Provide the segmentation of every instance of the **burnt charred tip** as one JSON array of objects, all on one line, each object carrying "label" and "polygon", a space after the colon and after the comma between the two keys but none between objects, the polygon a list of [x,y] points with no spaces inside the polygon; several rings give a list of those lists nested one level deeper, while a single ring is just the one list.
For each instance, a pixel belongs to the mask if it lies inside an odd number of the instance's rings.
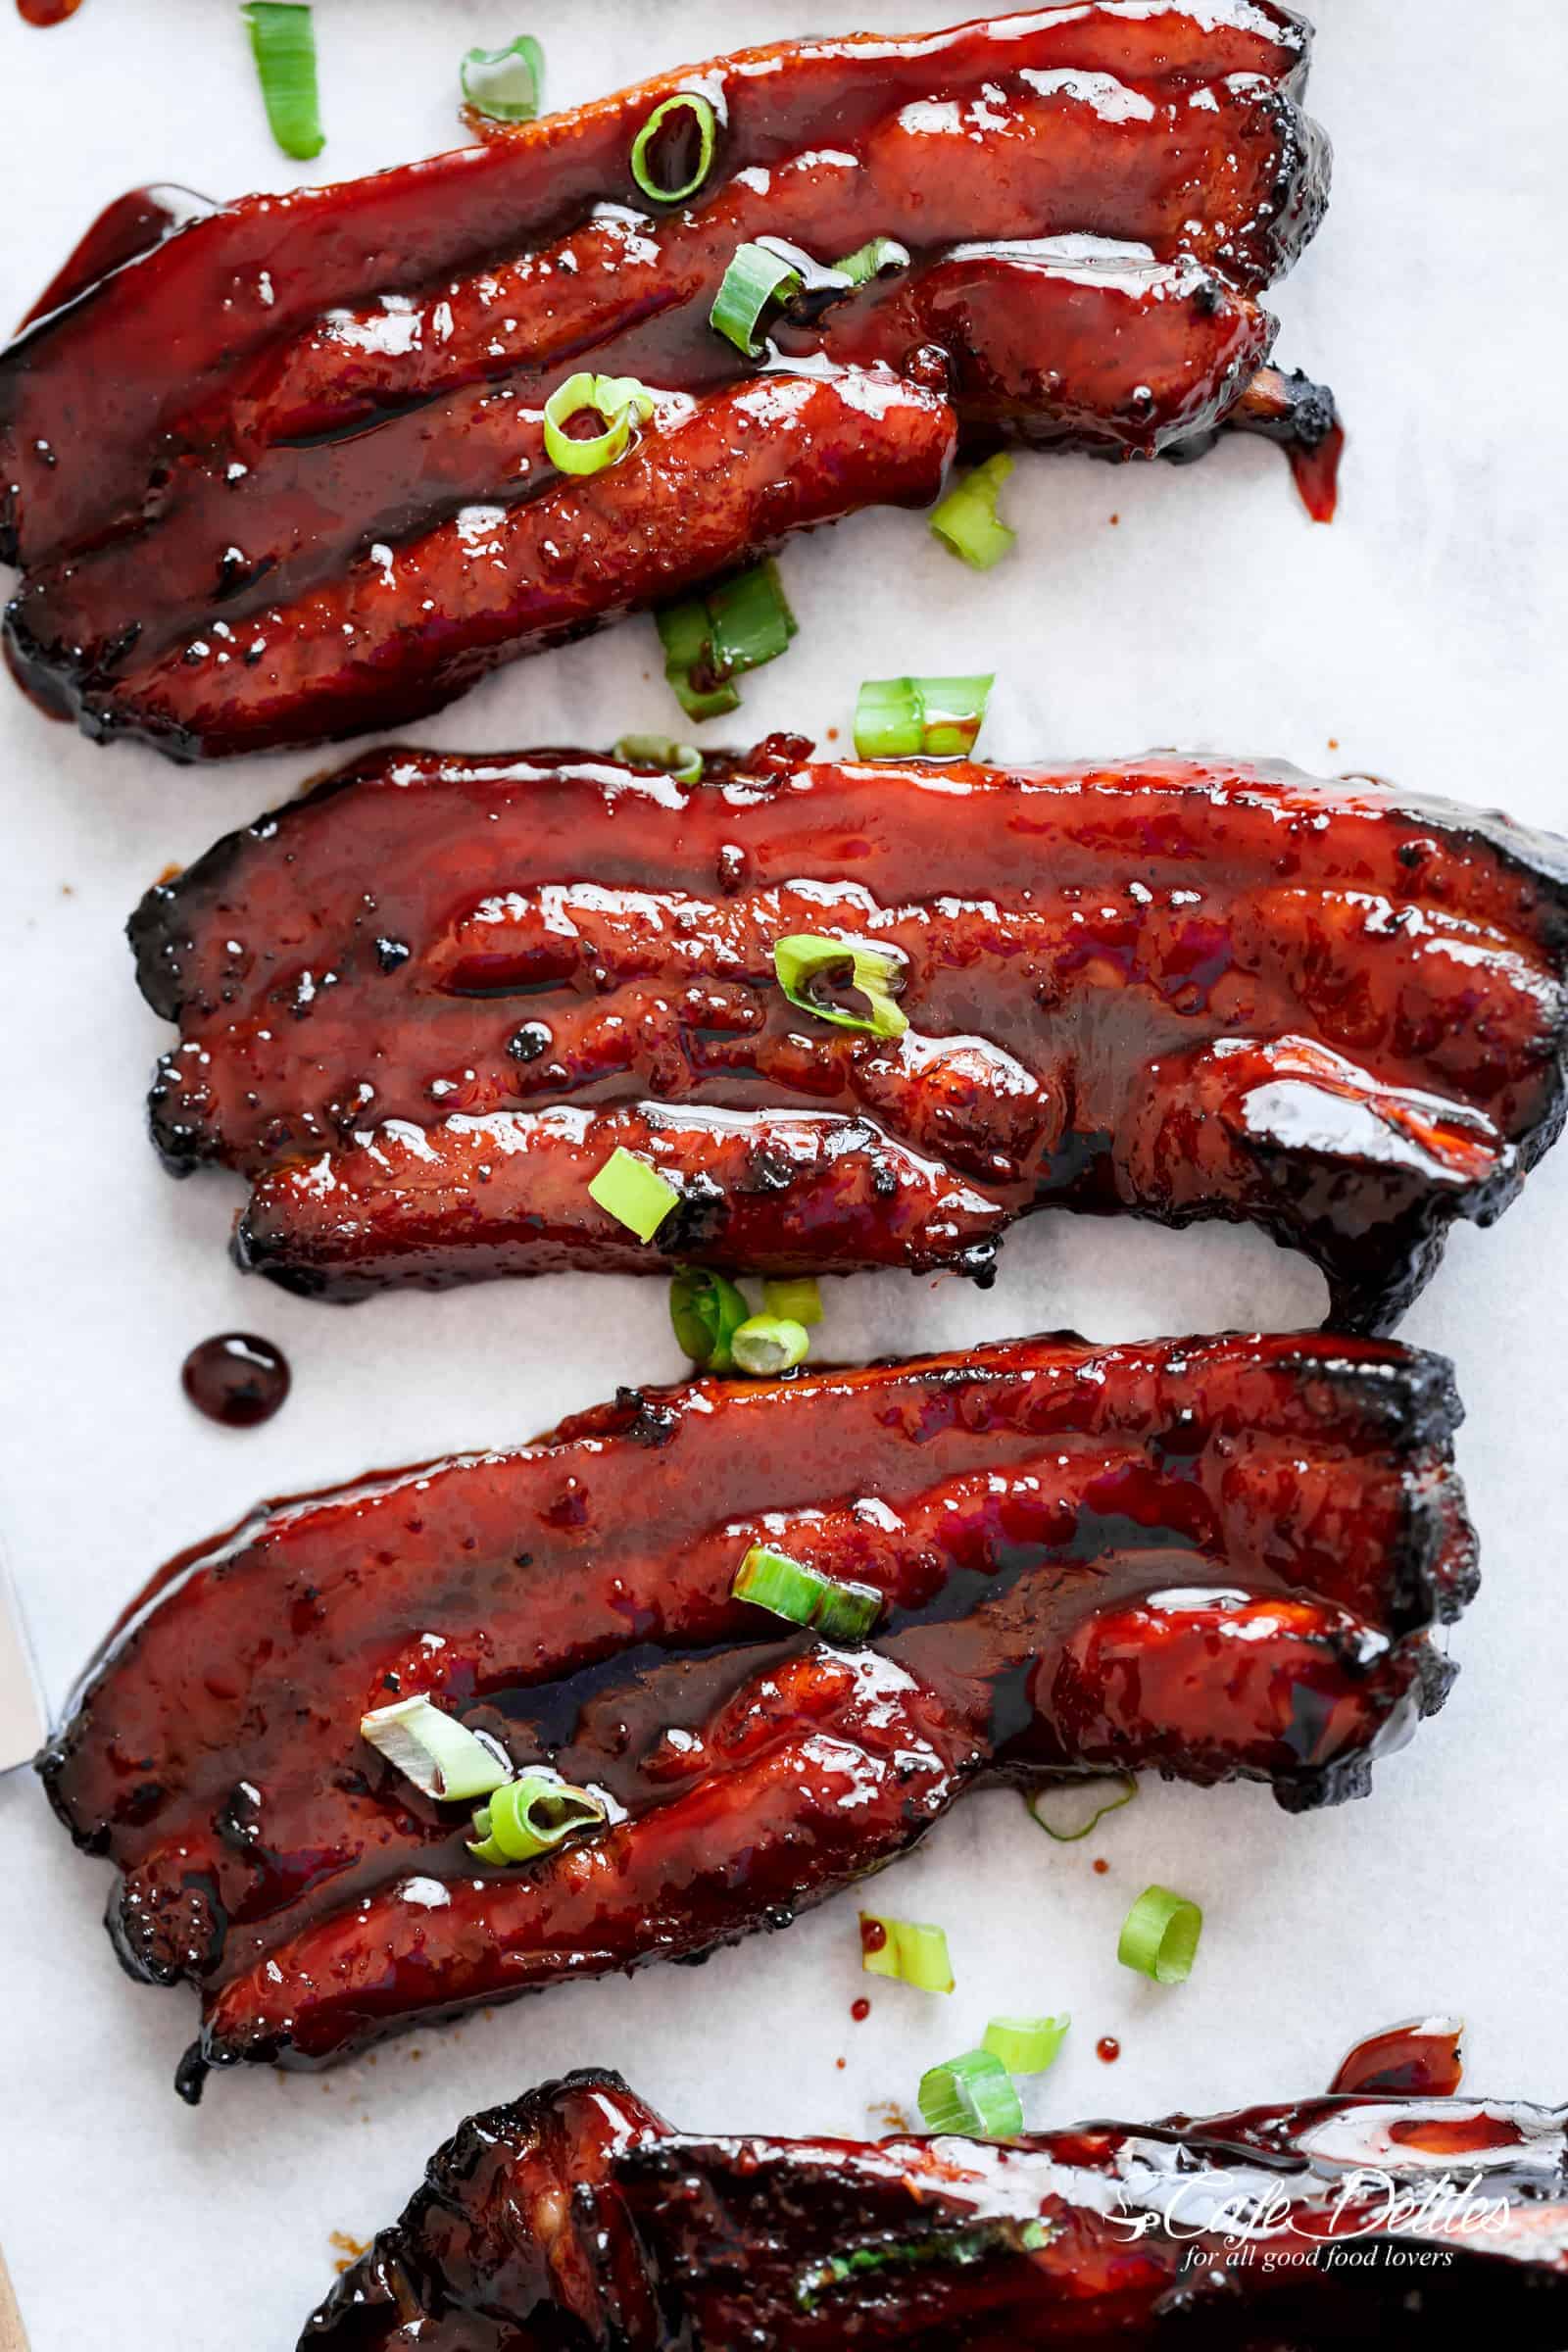
[{"label": "burnt charred tip", "polygon": [[178,2095],[188,2106],[195,2107],[201,2103],[206,2082],[213,2067],[203,2051],[202,2043],[198,2040],[190,2045],[182,2056],[175,2070],[174,2087]]}]

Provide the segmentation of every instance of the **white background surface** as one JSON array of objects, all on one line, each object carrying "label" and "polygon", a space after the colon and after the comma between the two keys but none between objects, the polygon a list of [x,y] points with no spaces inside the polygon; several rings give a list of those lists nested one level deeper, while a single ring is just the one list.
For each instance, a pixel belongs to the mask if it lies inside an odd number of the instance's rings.
[{"label": "white background surface", "polygon": [[[320,2078],[224,2074],[193,2114],[170,2087],[196,2003],[123,1979],[98,1925],[108,1874],[71,1851],[28,1774],[0,1785],[0,2231],[36,2351],[283,2352],[331,2275],[331,2230],[368,2237],[462,2113],[576,2062],[611,2062],[675,2119],[713,2129],[879,2129],[930,2061],[972,2044],[992,2011],[1072,2010],[1064,2058],[1027,2096],[1032,2122],[1206,2107],[1320,2089],[1352,2038],[1445,2005],[1467,2016],[1474,2086],[1568,2097],[1563,1954],[1568,1614],[1563,1595],[1563,1382],[1568,1369],[1568,1152],[1556,1154],[1494,1235],[1463,1232],[1404,1335],[1455,1354],[1470,1414],[1460,1452],[1484,1544],[1486,1592],[1453,1642],[1464,1669],[1448,1710],[1382,1771],[1371,1802],[1292,1823],[1262,1790],[1146,1789],[1086,1845],[1050,1845],[1008,1793],[969,1800],[883,1890],[905,1911],[948,1924],[960,1984],[948,2002],[886,1985],[861,2026],[854,1896],[708,1965],[558,1991]],[[860,675],[1000,668],[985,748],[999,758],[1126,754],[1168,743],[1378,771],[1568,830],[1560,715],[1567,517],[1555,407],[1564,377],[1562,115],[1568,17],[1553,0],[1309,0],[1321,30],[1312,100],[1338,146],[1336,202],[1318,245],[1278,294],[1282,357],[1335,382],[1352,428],[1340,522],[1311,527],[1273,450],[1238,442],[1190,471],[1024,459],[1007,493],[1022,554],[982,580],[951,562],[911,516],[865,516],[785,555],[802,635],[713,737],[847,725]],[[300,759],[189,772],[137,749],[99,752],[0,687],[0,1099],[7,1110],[0,1177],[0,1518],[53,1705],[114,1612],[162,1557],[272,1494],[452,1447],[517,1440],[625,1380],[677,1374],[662,1285],[577,1277],[324,1309],[241,1280],[222,1252],[239,1187],[219,1174],[172,1185],[143,1141],[143,1089],[166,1032],[136,998],[120,925],[146,883],[298,785]],[[36,34],[0,9],[4,139],[0,314],[19,316],[102,204],[138,180],[176,179],[220,197],[292,180],[266,134],[237,10],[222,0],[89,0],[72,24]],[[321,0],[317,9],[327,148],[313,175],[338,178],[454,144],[457,61],[469,43],[543,34],[554,106],[719,48],[792,31],[939,24],[943,2]],[[836,1355],[1074,1323],[1097,1339],[1317,1319],[1318,1278],[1262,1240],[1042,1217],[1009,1240],[994,1293],[866,1276],[832,1291],[825,1346]],[[490,748],[672,726],[649,622],[513,668],[416,733],[432,743]],[[192,1342],[235,1325],[273,1335],[295,1364],[293,1400],[264,1431],[222,1433],[184,1406],[176,1368]],[[1209,1924],[1192,1984],[1163,1992],[1116,1967],[1115,1933],[1130,1900],[1155,1876],[1202,1900]],[[1111,2070],[1093,2055],[1106,2032],[1125,2047]]]}]

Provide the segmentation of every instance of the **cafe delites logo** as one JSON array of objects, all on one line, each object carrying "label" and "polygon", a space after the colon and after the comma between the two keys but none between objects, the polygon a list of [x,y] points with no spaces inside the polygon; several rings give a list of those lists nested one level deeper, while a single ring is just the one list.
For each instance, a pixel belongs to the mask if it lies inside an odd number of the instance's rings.
[{"label": "cafe delites logo", "polygon": [[1482,2171],[1463,2180],[1445,2173],[1414,2183],[1376,2166],[1348,2170],[1331,2192],[1308,2203],[1280,2183],[1226,2190],[1227,2175],[1205,2170],[1172,2180],[1154,2195],[1141,2192],[1135,2205],[1105,2217],[1132,2243],[1156,2231],[1188,2247],[1188,2266],[1202,2267],[1222,2248],[1228,2267],[1250,2265],[1269,2271],[1297,2265],[1352,2268],[1441,2269],[1453,2263],[1454,2240],[1498,2236],[1510,2228],[1509,2199],[1486,2195]]}]

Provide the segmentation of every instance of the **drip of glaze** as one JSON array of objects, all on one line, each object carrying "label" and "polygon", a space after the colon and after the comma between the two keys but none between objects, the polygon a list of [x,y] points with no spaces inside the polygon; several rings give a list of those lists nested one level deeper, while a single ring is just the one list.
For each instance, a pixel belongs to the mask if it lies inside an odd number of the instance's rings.
[{"label": "drip of glaze", "polygon": [[1121,2045],[1115,2037],[1107,2035],[1101,2038],[1096,2045],[1096,2054],[1102,2062],[1107,2064],[1115,2062],[1121,2054]]},{"label": "drip of glaze", "polygon": [[24,22],[36,27],[45,27],[65,22],[74,15],[80,4],[80,0],[17,0],[19,12]]},{"label": "drip of glaze", "polygon": [[1402,2025],[1364,2038],[1348,2053],[1329,2087],[1332,2094],[1450,2097],[1458,2091],[1463,2076],[1461,2041],[1463,2027],[1457,2019],[1436,2018]]},{"label": "drip of glaze", "polygon": [[870,2015],[871,2003],[867,1997],[861,1995],[851,2004],[851,2016],[857,2022],[862,2022]]},{"label": "drip of glaze", "polygon": [[283,1403],[291,1386],[291,1371],[284,1353],[271,1342],[250,1334],[224,1333],[206,1340],[188,1352],[181,1369],[181,1382],[187,1397],[204,1415],[228,1427],[251,1427],[270,1419]]},{"label": "drip of glaze", "polygon": [[1310,516],[1318,523],[1333,522],[1338,507],[1340,466],[1346,439],[1344,427],[1336,425],[1315,448],[1300,444],[1288,444],[1287,455],[1296,487]]}]

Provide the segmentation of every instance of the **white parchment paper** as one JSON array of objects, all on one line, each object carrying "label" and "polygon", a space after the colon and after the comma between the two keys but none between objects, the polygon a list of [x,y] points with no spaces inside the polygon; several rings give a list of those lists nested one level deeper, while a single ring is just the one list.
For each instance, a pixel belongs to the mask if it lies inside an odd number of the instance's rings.
[{"label": "white parchment paper", "polygon": [[[1259,1790],[1146,1789],[1086,1845],[1052,1846],[1006,1793],[968,1801],[880,1891],[949,1929],[959,1986],[948,2001],[880,1985],[862,2025],[853,1895],[706,1966],[560,1990],[319,2078],[225,2074],[192,2114],[170,2085],[196,2005],[122,1978],[99,1926],[108,1873],[74,1855],[26,1773],[0,1785],[0,2232],[36,2351],[284,2352],[331,2274],[334,2230],[363,2239],[396,2212],[431,2149],[465,2112],[575,2063],[611,2062],[675,2119],[716,2129],[880,2130],[931,2061],[970,2045],[994,2010],[1071,2009],[1067,2051],[1027,2096],[1034,2123],[1310,2093],[1359,2034],[1442,2007],[1468,2017],[1472,2082],[1491,2092],[1568,2097],[1568,2030],[1562,1998],[1568,1654],[1561,1492],[1568,1339],[1568,1152],[1556,1155],[1494,1234],[1461,1233],[1405,1335],[1454,1354],[1470,1410],[1461,1456],[1484,1544],[1486,1592],[1452,1643],[1464,1669],[1448,1709],[1383,1769],[1370,1802],[1293,1823]],[[1366,768],[1568,830],[1560,703],[1564,636],[1562,94],[1568,15],[1551,0],[1309,0],[1321,29],[1313,102],[1339,148],[1336,202],[1318,245],[1277,294],[1283,357],[1334,381],[1352,428],[1340,522],[1310,526],[1275,451],[1237,442],[1193,470],[1024,460],[1007,492],[1023,552],[983,579],[951,562],[911,516],[866,516],[785,554],[802,636],[713,735],[847,728],[862,674],[999,669],[984,749],[1001,758],[1130,754],[1154,744],[1287,756],[1319,772]],[[628,1379],[678,1373],[662,1285],[576,1277],[323,1309],[240,1279],[223,1254],[238,1187],[219,1174],[172,1185],[142,1139],[144,1084],[167,1033],[137,999],[120,926],[146,883],[298,786],[309,759],[183,772],[135,748],[99,752],[0,686],[1,1522],[53,1704],[130,1590],[170,1551],[233,1519],[254,1499],[442,1450],[519,1439]],[[268,141],[238,12],[224,0],[90,0],[68,26],[37,34],[0,8],[0,314],[18,316],[104,202],[139,180],[176,179],[220,197],[301,179]],[[545,40],[553,106],[741,42],[810,29],[937,25],[947,10],[903,0],[318,0],[325,178],[400,162],[454,144],[458,58],[530,28]],[[833,1289],[823,1348],[840,1356],[1071,1324],[1098,1338],[1316,1320],[1318,1278],[1261,1239],[1042,1217],[1010,1238],[995,1292],[865,1276]],[[600,739],[675,723],[647,621],[505,672],[416,735],[460,748]],[[263,1431],[222,1433],[185,1407],[176,1368],[196,1339],[234,1326],[273,1335],[295,1365],[293,1400]],[[1153,1877],[1200,1899],[1208,1925],[1192,1984],[1161,1991],[1115,1966],[1118,1921]]]}]

